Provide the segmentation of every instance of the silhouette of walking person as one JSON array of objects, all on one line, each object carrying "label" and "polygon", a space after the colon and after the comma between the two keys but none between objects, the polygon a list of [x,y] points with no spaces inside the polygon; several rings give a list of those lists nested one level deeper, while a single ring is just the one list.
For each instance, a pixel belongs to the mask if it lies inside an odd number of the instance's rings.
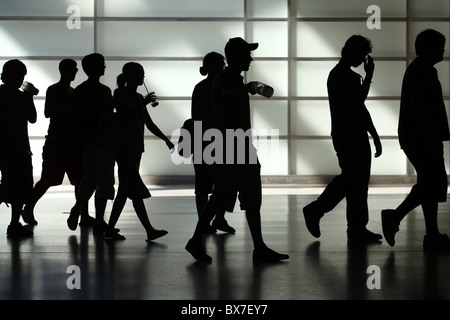
[{"label": "silhouette of walking person", "polygon": [[109,199],[114,199],[114,170],[115,162],[113,150],[102,146],[97,140],[97,131],[100,121],[104,115],[113,112],[113,105],[111,89],[100,82],[100,77],[104,75],[105,65],[105,60],[102,54],[96,53],[92,53],[82,58],[82,68],[89,78],[74,89],[73,106],[71,110],[71,120],[76,131],[84,146],[83,153],[84,160],[83,167],[83,177],[80,183],[77,194],[76,201],[70,212],[67,222],[69,229],[76,230],[79,218],[89,200],[95,192],[95,221],[93,231],[94,235],[103,235],[106,225],[104,217],[107,201]]},{"label": "silhouette of walking person", "polygon": [[[81,143],[71,126],[70,119],[70,110],[72,106],[73,90],[70,83],[74,80],[78,70],[76,61],[71,59],[63,59],[59,64],[60,80],[56,83],[48,87],[46,94],[45,108],[44,111],[46,118],[50,118],[50,123],[43,148],[42,157],[42,170],[40,180],[35,184],[30,201],[25,206],[22,216],[24,222],[34,225],[37,224],[34,214],[35,205],[51,186],[61,185],[66,173],[70,182],[75,188],[75,195],[76,195],[83,173],[83,156]],[[80,225],[88,225],[92,226],[95,219],[88,215],[87,204],[81,215]]]},{"label": "silhouette of walking person", "polygon": [[402,203],[395,209],[382,210],[381,214],[384,237],[390,246],[395,246],[395,234],[399,229],[400,223],[408,213],[417,207],[421,205],[424,216],[426,231],[423,241],[423,249],[450,249],[450,241],[448,235],[440,233],[437,219],[439,202],[447,202],[447,190],[448,186],[443,151],[443,141],[450,141],[450,133],[441,85],[434,65],[443,60],[444,47],[446,42],[445,36],[434,29],[427,29],[417,35],[415,43],[416,57],[405,72],[402,85],[398,131],[398,135],[400,146],[415,169],[417,174],[417,182]]},{"label": "silhouette of walking person", "polygon": [[[203,144],[203,151],[207,145],[207,142],[203,142],[203,136],[204,132],[214,127],[214,111],[212,99],[212,89],[215,76],[224,69],[225,65],[223,56],[216,52],[211,52],[206,54],[203,60],[203,64],[200,68],[200,74],[207,77],[199,82],[194,88],[192,96],[191,117],[193,121],[201,121],[202,127],[202,138],[193,137]],[[193,154],[194,158],[195,186],[195,197],[198,216],[200,216],[202,209],[206,205],[209,196],[212,192],[214,184],[214,175],[213,166],[204,161],[202,151],[201,159],[196,159],[197,152]],[[205,231],[208,233],[213,233],[219,230],[229,233],[235,233],[235,229],[229,226],[225,218],[225,210],[219,210],[216,214],[211,226]]]},{"label": "silhouette of walking person", "polygon": [[[376,150],[375,157],[379,157],[383,151],[380,140],[371,118],[370,114],[365,105],[365,100],[368,94],[374,71],[373,59],[369,55],[372,51],[372,45],[369,39],[359,35],[353,35],[346,41],[341,53],[341,58],[337,65],[330,71],[327,83],[331,121],[331,136],[341,170],[341,174],[335,177],[327,186],[321,195],[314,201],[303,208],[304,218],[308,230],[316,238],[320,237],[320,220],[326,213],[330,211],[342,200],[346,197],[347,241],[364,242],[380,241],[383,237],[366,229],[369,217],[367,200],[371,166],[371,148],[368,133],[372,136]],[[357,67],[363,63],[366,74],[364,79],[350,67]]]},{"label": "silhouette of walking person", "polygon": [[258,262],[276,261],[288,259],[288,255],[278,253],[267,247],[263,239],[261,227],[261,216],[260,211],[262,200],[262,191],[260,171],[260,164],[257,158],[256,150],[252,144],[251,134],[245,137],[246,141],[244,148],[235,144],[235,135],[226,136],[227,131],[251,133],[250,109],[249,93],[255,94],[254,82],[244,83],[241,73],[249,70],[252,59],[251,52],[258,47],[257,43],[247,43],[243,38],[231,38],[225,46],[225,54],[228,66],[216,76],[213,87],[213,99],[216,127],[221,133],[224,141],[223,150],[223,159],[217,158],[214,165],[215,175],[215,183],[213,192],[202,212],[197,223],[193,236],[188,242],[185,248],[196,260],[209,262],[213,259],[207,254],[203,246],[202,240],[206,229],[218,210],[225,210],[232,213],[238,195],[241,209],[245,211],[247,221],[254,245],[253,256],[253,261]]},{"label": "silhouette of walking person", "polygon": [[33,176],[32,157],[29,140],[28,129],[28,123],[35,123],[37,119],[37,114],[33,99],[33,95],[37,95],[38,91],[31,83],[23,87],[23,91],[19,90],[23,83],[27,70],[26,65],[20,60],[14,59],[6,62],[3,66],[1,77],[3,83],[0,87],[0,144],[2,151],[0,154],[0,169],[1,173],[0,194],[0,201],[11,205],[11,218],[9,226],[7,228],[7,236],[12,237],[28,237],[33,236],[33,232],[20,223],[20,219],[24,205],[29,201],[33,188]]},{"label": "silhouette of walking person", "polygon": [[158,230],[153,227],[149,220],[143,199],[151,197],[151,195],[141,178],[139,170],[142,154],[144,151],[144,131],[145,127],[156,136],[165,142],[169,150],[174,148],[173,144],[163,133],[153,121],[147,110],[146,105],[157,100],[157,97],[152,93],[148,94],[145,98],[137,92],[137,88],[144,83],[144,70],[141,64],[130,62],[123,65],[122,72],[117,79],[118,87],[114,92],[113,99],[120,121],[122,127],[122,131],[125,135],[120,147],[116,151],[115,156],[118,167],[118,172],[119,182],[117,194],[114,201],[108,224],[105,233],[105,238],[115,240],[123,240],[126,238],[115,230],[115,226],[120,216],[126,202],[127,198],[131,199],[136,213],[147,234],[147,241],[151,241],[161,237],[169,233],[165,230]]}]

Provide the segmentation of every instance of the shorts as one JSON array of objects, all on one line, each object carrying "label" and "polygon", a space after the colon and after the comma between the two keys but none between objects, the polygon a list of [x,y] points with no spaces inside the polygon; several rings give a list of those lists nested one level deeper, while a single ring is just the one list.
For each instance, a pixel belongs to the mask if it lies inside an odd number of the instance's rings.
[{"label": "shorts", "polygon": [[105,149],[91,143],[86,143],[83,155],[84,162],[83,163],[84,172],[82,180],[80,184],[77,196],[83,200],[89,200],[95,192],[95,197],[105,199],[114,199],[115,191],[114,187],[115,183],[114,171],[115,161],[114,152],[109,149]]},{"label": "shorts", "polygon": [[200,164],[194,164],[195,180],[195,194],[210,194],[213,192],[214,184],[214,172],[213,165],[209,165],[204,163]]},{"label": "shorts", "polygon": [[63,138],[62,140],[58,141],[53,137],[47,137],[43,148],[42,159],[43,159],[42,166],[41,180],[45,181],[47,185],[52,186],[61,185],[66,174],[71,184],[75,186],[79,184],[83,176],[83,153],[79,146],[70,139]]},{"label": "shorts", "polygon": [[15,203],[24,204],[28,202],[32,194],[34,181],[33,180],[33,175],[32,158],[31,153],[27,152],[13,153],[15,152],[7,154],[9,155],[1,160],[0,168],[2,176],[0,186],[0,201],[7,203]]},{"label": "shorts", "polygon": [[259,162],[256,164],[234,165],[215,165],[215,184],[212,197],[218,202],[220,207],[226,211],[233,212],[237,198],[239,200],[241,210],[246,210],[259,211],[262,203],[262,188],[260,172],[261,168]]}]

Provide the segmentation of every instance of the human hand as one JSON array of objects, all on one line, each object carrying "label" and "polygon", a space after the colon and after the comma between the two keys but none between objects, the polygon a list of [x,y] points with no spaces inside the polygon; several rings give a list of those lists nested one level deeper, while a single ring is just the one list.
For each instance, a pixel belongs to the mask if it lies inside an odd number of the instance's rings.
[{"label": "human hand", "polygon": [[175,148],[175,146],[169,139],[168,141],[167,139],[166,144],[170,151],[171,150]]},{"label": "human hand", "polygon": [[255,89],[255,84],[256,82],[255,81],[252,81],[248,82],[248,83],[244,85],[244,87],[247,91],[248,92],[253,95],[257,93]]},{"label": "human hand", "polygon": [[366,75],[371,76],[373,75],[375,66],[374,63],[373,59],[369,54],[364,62],[364,69],[366,73]]},{"label": "human hand", "polygon": [[155,92],[150,92],[146,97],[145,95],[144,102],[146,105],[150,103],[153,105],[156,101],[157,103],[157,95],[156,97]]},{"label": "human hand", "polygon": [[377,139],[374,139],[374,143],[376,151],[374,155],[376,159],[377,158],[380,156],[381,156],[382,152],[382,147],[381,142],[379,138],[375,138]]}]

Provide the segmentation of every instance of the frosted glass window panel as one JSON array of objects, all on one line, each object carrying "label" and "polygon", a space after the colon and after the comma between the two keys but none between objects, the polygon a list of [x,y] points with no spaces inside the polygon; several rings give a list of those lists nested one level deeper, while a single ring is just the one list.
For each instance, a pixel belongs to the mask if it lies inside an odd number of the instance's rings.
[{"label": "frosted glass window panel", "polygon": [[279,135],[287,135],[288,133],[287,124],[288,120],[287,107],[287,101],[283,100],[273,100],[270,99],[266,100],[252,100],[251,103],[252,128],[255,135],[261,134],[262,136],[271,134],[271,130],[276,129],[279,131]]},{"label": "frosted glass window panel", "polygon": [[342,48],[349,37],[354,34],[365,36],[371,40],[373,47],[372,56],[397,57],[406,55],[406,23],[400,22],[383,22],[381,29],[368,30],[365,21],[353,22],[321,22],[297,22],[293,35],[293,50],[292,55],[299,57],[340,57]]},{"label": "frosted glass window panel", "polygon": [[110,17],[149,17],[156,18],[179,17],[187,17],[196,18],[211,17],[215,18],[224,17],[244,17],[244,6],[242,0],[230,0],[226,1],[216,0],[197,0],[193,1],[179,0],[131,0],[123,1],[97,0],[97,13],[99,16]]},{"label": "frosted glass window panel", "polygon": [[331,139],[324,140],[315,139],[311,140],[293,140],[291,143],[291,174],[298,175],[338,175],[341,171],[337,159],[335,151],[333,147]]},{"label": "frosted glass window panel", "polygon": [[73,5],[78,7],[82,17],[93,17],[94,11],[94,1],[90,0],[65,0],[63,1],[47,0],[32,1],[28,0],[2,0],[0,3],[0,16],[16,16],[20,17],[29,16],[38,16],[69,17],[73,12],[67,13],[68,7]]},{"label": "frosted glass window panel", "polygon": [[16,57],[25,56],[77,56],[84,55],[88,52],[92,52],[94,47],[94,33],[93,22],[85,21],[81,21],[81,29],[76,29],[72,30],[67,28],[66,21],[0,21],[0,43],[2,43],[2,49],[1,56],[8,56]]},{"label": "frosted glass window panel", "polygon": [[331,17],[346,17],[350,18],[359,17],[369,17],[371,14],[366,13],[367,9],[370,5],[376,5],[380,7],[382,17],[406,17],[406,0],[397,0],[393,1],[389,0],[348,0],[344,1],[328,0],[293,0],[291,3],[291,15],[294,17],[318,17],[322,18]]},{"label": "frosted glass window panel", "polygon": [[425,1],[421,0],[409,0],[409,15],[412,17],[444,17],[448,18],[450,11],[450,5],[448,1],[436,0],[429,0]]},{"label": "frosted glass window panel", "polygon": [[[373,78],[369,93],[369,97],[391,96],[396,97],[401,95],[401,89],[403,78],[404,73],[406,69],[406,63],[402,61],[377,61],[375,58],[375,69]],[[357,68],[353,69],[359,74],[364,77],[365,75],[363,64]]]},{"label": "frosted glass window panel", "polygon": [[370,113],[374,124],[380,136],[397,136],[397,132],[399,115],[400,101],[398,100],[366,100],[366,106]]},{"label": "frosted glass window panel", "polygon": [[[140,168],[140,172],[142,176],[161,176],[165,175],[169,176],[174,175],[194,175],[193,164],[191,163],[182,163],[178,165],[172,161],[172,154],[163,141],[153,140],[145,140],[145,151],[142,156]],[[171,141],[175,144],[176,144],[176,141]]]},{"label": "frosted glass window panel", "polygon": [[41,99],[34,99],[34,103],[36,108],[37,114],[37,121],[33,124],[29,123],[28,126],[28,133],[30,137],[36,137],[36,138],[40,137],[44,138],[47,133],[49,123],[49,119],[45,117],[44,113],[45,101]]},{"label": "frosted glass window panel", "polygon": [[291,101],[291,114],[290,118],[291,128],[291,135],[314,136],[329,136],[331,132],[331,121],[328,100],[303,100],[299,101]]},{"label": "frosted glass window panel", "polygon": [[252,57],[287,57],[288,53],[288,26],[286,22],[247,22],[247,42],[255,42],[259,43],[258,49],[252,52]]},{"label": "frosted glass window panel", "polygon": [[305,97],[327,97],[327,82],[328,74],[337,63],[337,61],[296,61],[291,63],[291,95]]},{"label": "frosted glass window panel", "polygon": [[288,63],[285,61],[253,61],[248,72],[246,72],[246,81],[259,81],[267,84],[274,88],[274,97],[286,97],[288,94]]},{"label": "frosted glass window panel", "polygon": [[[179,101],[175,100],[162,100],[157,107],[152,107],[148,104],[147,108],[151,117],[154,122],[161,130],[166,136],[171,137],[178,139],[178,133],[173,133],[182,126],[185,120],[191,117],[191,100],[183,100]],[[148,136],[154,136],[150,131],[146,129],[144,133]],[[165,145],[163,141],[160,142]]]},{"label": "frosted glass window panel", "polygon": [[35,176],[39,176],[41,175],[42,165],[42,150],[45,140],[43,139],[30,139],[30,148],[32,153],[32,157],[33,175]]},{"label": "frosted glass window panel", "polygon": [[450,143],[448,142],[444,142],[444,155],[446,170],[448,172],[450,172]]},{"label": "frosted glass window panel", "polygon": [[287,0],[279,0],[275,1],[271,0],[247,0],[247,16],[250,18],[287,18],[288,14]]},{"label": "frosted glass window panel", "polygon": [[171,22],[153,21],[105,21],[98,23],[98,50],[107,56],[150,57],[203,57],[207,52],[214,51],[223,54],[225,45],[231,37],[243,37],[244,29],[242,22],[223,22],[169,21]]},{"label": "frosted glass window panel", "polygon": [[434,65],[438,72],[438,77],[440,81],[442,87],[443,95],[446,96],[450,95],[450,62],[448,61],[442,61]]},{"label": "frosted glass window panel", "polygon": [[288,141],[286,140],[280,140],[277,142],[273,142],[272,140],[262,139],[254,139],[254,146],[256,147],[258,154],[258,158],[261,164],[261,175],[288,175],[288,149],[287,151]]},{"label": "frosted glass window panel", "polygon": [[[388,140],[382,139],[383,152],[381,156],[377,158],[372,157],[371,175],[403,175],[407,174],[407,159],[403,151],[401,150],[397,139]],[[372,153],[375,154],[375,149],[373,144],[373,140],[371,140]]]},{"label": "frosted glass window panel", "polygon": [[[175,61],[137,61],[144,67],[145,73],[145,77],[144,81],[149,91],[154,91],[158,97],[191,97],[195,85],[205,78],[198,72],[201,65],[201,61],[193,61],[177,60]],[[117,87],[116,82],[116,78],[122,71],[122,67],[127,61],[107,60],[105,74],[101,79],[102,82],[113,90]],[[146,93],[144,86],[139,86],[139,92],[143,94]],[[131,57],[129,61],[134,61]]]},{"label": "frosted glass window panel", "polygon": [[450,47],[449,43],[450,39],[450,22],[441,22],[431,21],[427,22],[417,21],[409,24],[410,31],[409,32],[409,50],[408,52],[409,56],[414,57],[416,56],[415,49],[415,41],[418,34],[422,31],[426,29],[434,29],[439,32],[443,34],[446,38],[445,50],[444,54],[445,58],[450,56]]}]

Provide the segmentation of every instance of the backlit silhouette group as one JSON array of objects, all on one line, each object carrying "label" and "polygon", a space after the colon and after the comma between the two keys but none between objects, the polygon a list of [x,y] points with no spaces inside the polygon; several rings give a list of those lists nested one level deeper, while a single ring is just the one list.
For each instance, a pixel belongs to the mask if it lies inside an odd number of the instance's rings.
[{"label": "backlit silhouette group", "polygon": [[[66,223],[71,231],[79,226],[92,226],[94,235],[111,240],[125,239],[116,226],[127,199],[131,200],[138,218],[146,232],[148,242],[167,235],[168,231],[156,229],[150,222],[144,202],[151,195],[141,178],[139,169],[144,146],[145,127],[165,143],[169,151],[175,147],[153,121],[146,107],[158,99],[153,91],[144,97],[136,91],[144,82],[144,68],[137,62],[125,63],[117,80],[117,87],[114,91],[100,82],[106,68],[105,59],[100,53],[91,53],[82,58],[81,65],[88,78],[74,89],[71,85],[78,71],[77,63],[71,59],[64,59],[59,63],[60,80],[47,88],[44,113],[50,121],[42,153],[42,170],[40,180],[34,184],[32,162],[27,123],[36,123],[37,115],[33,97],[39,92],[31,83],[23,83],[28,69],[19,59],[9,60],[3,65],[0,90],[0,201],[11,207],[11,220],[7,230],[7,237],[31,237],[33,233],[20,219],[31,226],[38,223],[34,214],[34,206],[50,187],[62,184],[65,174],[74,188],[75,202]],[[374,157],[382,156],[381,141],[365,103],[375,71],[375,64],[370,54],[373,48],[370,40],[360,35],[352,35],[344,44],[339,62],[329,73],[327,84],[331,121],[331,136],[341,173],[332,180],[317,199],[303,207],[304,220],[308,231],[316,238],[321,237],[320,224],[326,220],[326,214],[345,198],[348,241],[364,243],[381,241],[382,236],[367,229],[369,213],[367,200],[372,158],[371,139],[375,147]],[[422,206],[426,228],[423,248],[450,250],[450,241],[447,235],[439,232],[437,215],[439,203],[447,200],[447,175],[444,162],[443,141],[450,140],[450,132],[440,82],[434,65],[443,60],[446,38],[436,30],[428,29],[418,34],[415,44],[417,56],[407,68],[403,78],[398,129],[400,146],[417,172],[417,181],[404,201],[395,209],[386,209],[381,212],[382,232],[388,244],[394,247],[396,234],[403,218],[414,208]],[[245,214],[254,245],[253,260],[263,262],[286,260],[289,256],[270,249],[263,240],[260,211],[262,202],[261,169],[257,156],[251,137],[247,137],[245,155],[239,155],[245,162],[218,162],[210,164],[195,160],[195,199],[198,216],[197,225],[185,248],[198,261],[212,261],[202,244],[203,237],[218,230],[230,233],[237,231],[225,220],[225,213],[233,211],[237,200]],[[234,154],[227,149],[226,130],[251,130],[249,97],[256,94],[254,82],[245,83],[242,73],[249,70],[252,60],[251,53],[258,48],[258,43],[249,43],[237,36],[225,43],[225,57],[215,51],[206,54],[199,72],[206,77],[193,89],[191,117],[193,121],[202,121],[203,132],[213,127],[220,131],[224,138],[222,157],[237,157],[238,149]],[[114,200],[109,220],[104,221],[107,200]],[[95,217],[89,215],[88,202],[94,195]],[[364,64],[364,78],[351,69]],[[118,170],[118,188],[116,194],[114,171],[116,163]],[[207,148],[209,143],[202,141],[203,148]]]}]

